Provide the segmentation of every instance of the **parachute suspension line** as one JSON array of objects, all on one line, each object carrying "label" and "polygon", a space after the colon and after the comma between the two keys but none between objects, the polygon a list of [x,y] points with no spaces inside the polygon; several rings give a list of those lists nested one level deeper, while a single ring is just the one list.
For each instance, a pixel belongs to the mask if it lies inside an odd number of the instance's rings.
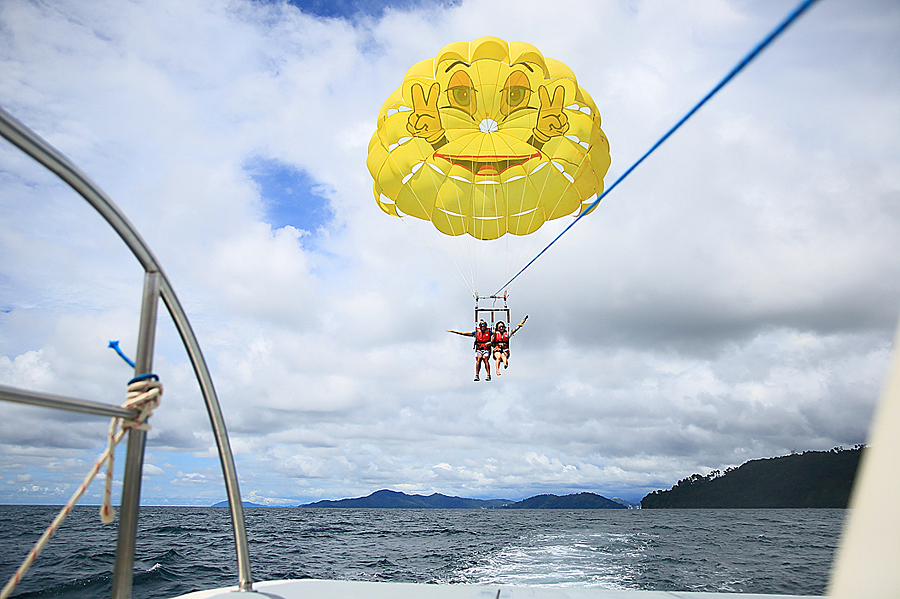
[{"label": "parachute suspension line", "polygon": [[446,264],[441,257],[439,252],[435,252],[425,240],[405,219],[412,218],[412,217],[404,215],[399,219],[420,241],[438,260],[444,268],[456,276],[463,285],[470,293],[474,293],[474,289],[470,286],[460,268],[459,264],[452,260],[455,270]]},{"label": "parachute suspension line", "polygon": [[[520,236],[507,232],[503,242],[505,244],[504,251],[504,266],[502,275],[506,281],[527,259],[532,254],[536,245],[541,238],[540,231],[530,235]],[[509,287],[506,291],[505,295],[510,295],[514,287]]]},{"label": "parachute suspension line", "polygon": [[[438,252],[435,252],[430,246],[406,220],[411,217],[404,214],[397,209],[401,221],[421,242],[438,260],[446,269],[457,276],[465,288],[471,292],[473,291],[471,287],[466,281],[465,277],[457,263],[451,259],[456,269],[455,273],[441,258]],[[414,197],[423,211],[427,211],[425,206],[413,188],[410,188]],[[393,157],[389,155],[388,160],[393,161]],[[429,171],[429,175],[434,177],[435,175]],[[409,177],[415,175],[414,171]],[[116,351],[120,351],[115,346]],[[124,355],[122,357],[127,360]],[[113,347],[111,343],[110,347]]]},{"label": "parachute suspension line", "polygon": [[[510,232],[506,233],[505,263],[504,276],[511,282],[510,276],[512,271],[524,263],[528,256],[533,252],[541,237],[540,232],[541,226],[529,235],[516,235],[514,241],[510,240]],[[559,199],[552,208],[544,207],[533,211],[528,215],[529,223],[525,230],[530,230],[539,214],[552,213],[562,199],[561,195]],[[549,179],[545,177],[538,193],[539,197],[545,193]],[[551,168],[549,157],[545,162],[534,170],[541,168]],[[506,285],[493,295],[498,297],[501,291],[507,290],[505,297],[513,288],[506,289]],[[509,201],[507,192],[507,213],[507,222],[509,222]],[[527,188],[523,187],[520,194],[524,197],[527,193]]]},{"label": "parachute suspension line", "polygon": [[[527,248],[522,250],[522,257],[518,259],[517,263],[520,264],[526,260],[528,255],[530,255],[534,252],[538,242],[539,237],[535,236],[531,241]],[[508,289],[503,290],[510,292],[515,288],[511,285]]]},{"label": "parachute suspension line", "polygon": [[[510,268],[510,237],[511,233],[507,229],[500,241],[502,245],[503,274],[501,278],[505,279],[509,276]],[[505,222],[509,223],[508,213]]]},{"label": "parachute suspension line", "polygon": [[[470,201],[469,212],[472,220],[471,233],[466,240],[472,256],[473,280],[474,295],[477,299],[479,292],[478,287],[480,278],[484,276],[484,272],[490,272],[490,258],[494,255],[488,248],[492,246],[493,242],[487,239],[490,227],[488,217],[490,217],[489,210],[492,206],[496,214],[496,203],[488,204],[488,189],[493,185],[486,185],[476,181],[476,173],[473,173],[471,184],[472,191],[469,195]],[[485,145],[489,142],[489,136],[473,135],[468,138],[465,148],[475,155],[479,155],[483,153]],[[487,270],[480,265],[481,260],[488,264]]]},{"label": "parachute suspension line", "polygon": [[[530,234],[518,235],[507,231],[505,238],[505,253],[504,278],[508,280],[512,275],[531,255],[542,238],[546,239],[547,235],[541,235],[543,229],[539,228]],[[530,231],[538,213],[543,213],[544,208],[531,211],[528,216],[529,222],[525,229]],[[523,186],[515,200],[521,205],[527,193],[527,188]],[[509,183],[505,194],[507,209],[507,222],[509,222],[509,216],[511,212],[509,208],[510,202]],[[514,289],[512,287],[507,290],[506,296]]]},{"label": "parachute suspension line", "polygon": [[728,83],[818,0],[803,0],[799,5],[761,41],[713,88],[642,156],[623,173],[614,183],[595,199],[592,203],[582,210],[576,218],[514,276],[495,292],[496,296],[502,292],[584,216],[592,211],[600,202],[604,198],[639,165],[705,104],[710,99]]}]

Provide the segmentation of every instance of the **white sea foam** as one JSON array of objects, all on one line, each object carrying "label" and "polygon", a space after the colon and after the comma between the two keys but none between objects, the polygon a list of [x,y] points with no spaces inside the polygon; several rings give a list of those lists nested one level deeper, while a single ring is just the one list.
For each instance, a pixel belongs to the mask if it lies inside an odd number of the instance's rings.
[{"label": "white sea foam", "polygon": [[523,539],[521,544],[510,545],[484,558],[482,562],[461,573],[466,578],[481,584],[502,584],[516,586],[530,585],[548,587],[599,587],[613,589],[623,589],[634,588],[633,582],[635,578],[633,559],[641,553],[644,542],[637,534],[588,534],[573,532],[569,534],[538,534]]}]

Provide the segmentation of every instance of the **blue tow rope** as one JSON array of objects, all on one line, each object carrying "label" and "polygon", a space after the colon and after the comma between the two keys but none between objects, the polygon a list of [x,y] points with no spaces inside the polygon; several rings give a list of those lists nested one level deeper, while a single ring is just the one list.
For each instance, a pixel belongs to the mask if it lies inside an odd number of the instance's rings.
[{"label": "blue tow rope", "polygon": [[630,167],[608,188],[580,213],[576,219],[572,222],[515,275],[493,295],[500,295],[504,290],[583,217],[593,210],[600,202],[606,196],[639,165],[705,104],[710,99],[728,83],[755,58],[765,48],[781,34],[802,14],[818,0],[804,0],[774,29],[761,41],[709,92],[686,114],[671,128],[641,157]]}]

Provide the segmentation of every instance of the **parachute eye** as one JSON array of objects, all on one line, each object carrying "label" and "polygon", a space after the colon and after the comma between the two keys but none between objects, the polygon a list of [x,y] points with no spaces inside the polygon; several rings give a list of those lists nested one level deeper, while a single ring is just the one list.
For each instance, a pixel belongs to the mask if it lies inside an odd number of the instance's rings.
[{"label": "parachute eye", "polygon": [[509,107],[514,107],[520,104],[525,98],[528,92],[527,88],[517,86],[509,88],[507,98]]},{"label": "parachute eye", "polygon": [[515,110],[527,106],[531,93],[528,80],[524,73],[520,71],[516,71],[511,73],[506,82],[502,91],[501,111],[504,115],[508,115]]},{"label": "parachute eye", "polygon": [[468,74],[464,71],[457,71],[450,79],[447,92],[449,101],[451,106],[463,110],[471,115],[475,114],[477,108],[477,104],[474,86]]},{"label": "parachute eye", "polygon": [[461,107],[465,107],[469,106],[471,99],[471,88],[459,86],[451,89],[453,101]]}]

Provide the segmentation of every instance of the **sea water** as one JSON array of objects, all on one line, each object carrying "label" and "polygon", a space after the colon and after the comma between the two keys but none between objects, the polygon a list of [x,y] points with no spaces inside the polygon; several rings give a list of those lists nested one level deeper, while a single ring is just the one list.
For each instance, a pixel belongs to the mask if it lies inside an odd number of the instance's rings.
[{"label": "sea water", "polygon": [[[436,510],[245,508],[253,580],[301,578],[429,583],[527,585],[559,587],[823,595],[846,511],[829,509],[697,510]],[[228,508],[141,507],[133,592],[135,599],[169,597],[195,590],[237,584],[237,565]],[[101,525],[96,507],[75,508],[16,590],[12,597],[94,598],[110,595],[117,525]],[[11,576],[58,509],[48,506],[0,506],[0,586]]]}]

